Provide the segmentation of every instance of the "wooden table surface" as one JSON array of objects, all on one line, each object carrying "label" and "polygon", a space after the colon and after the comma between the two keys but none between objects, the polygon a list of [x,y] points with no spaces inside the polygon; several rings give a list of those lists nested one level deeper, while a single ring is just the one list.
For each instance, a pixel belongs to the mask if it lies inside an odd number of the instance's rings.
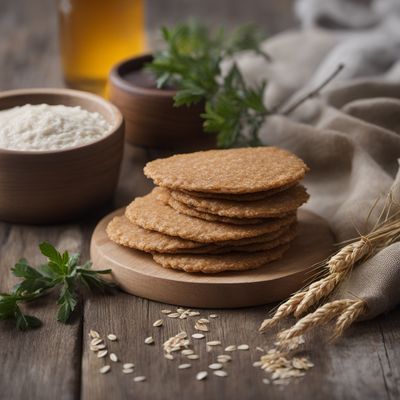
[{"label": "wooden table surface", "polygon": [[[16,331],[11,323],[0,322],[0,400],[32,399],[150,399],[256,399],[260,398],[287,399],[400,399],[400,309],[369,322],[358,323],[336,344],[324,344],[320,338],[315,338],[314,345],[308,347],[308,353],[315,366],[306,376],[286,386],[266,385],[262,383],[263,372],[251,365],[260,355],[254,347],[272,344],[273,334],[258,335],[257,328],[271,306],[233,310],[216,310],[219,318],[213,321],[211,338],[222,340],[226,344],[250,344],[251,351],[233,353],[233,361],[227,366],[228,378],[210,377],[207,381],[197,382],[194,377],[197,371],[204,370],[213,359],[214,352],[206,353],[204,343],[199,351],[201,356],[189,370],[177,371],[176,361],[168,361],[162,357],[161,343],[182,328],[192,332],[192,322],[168,319],[163,328],[153,328],[152,323],[160,317],[160,310],[168,306],[122,293],[111,296],[90,296],[83,299],[71,323],[66,326],[55,321],[56,308],[54,298],[31,307],[33,313],[43,320],[44,324],[41,329],[24,333]],[[52,0],[0,0],[0,89],[40,86],[62,86],[55,36],[56,25]],[[36,263],[40,263],[37,247],[41,241],[48,240],[58,247],[81,252],[84,259],[88,257],[90,236],[97,220],[109,210],[103,210],[102,214],[68,224],[49,226],[29,226],[0,223],[0,290],[7,290],[15,282],[9,271],[19,257],[23,256]],[[132,375],[123,375],[117,367],[108,375],[99,375],[98,370],[102,364],[88,348],[88,329],[96,329],[103,335],[113,332],[121,339],[111,346],[122,360],[135,362],[137,373],[147,376],[147,382],[134,383]],[[143,163],[160,154],[148,150],[127,148],[115,207],[125,204],[135,196],[144,194],[152,187],[142,174]],[[142,340],[152,334],[156,342],[155,346],[145,346]],[[205,317],[211,311],[200,310]]]}]

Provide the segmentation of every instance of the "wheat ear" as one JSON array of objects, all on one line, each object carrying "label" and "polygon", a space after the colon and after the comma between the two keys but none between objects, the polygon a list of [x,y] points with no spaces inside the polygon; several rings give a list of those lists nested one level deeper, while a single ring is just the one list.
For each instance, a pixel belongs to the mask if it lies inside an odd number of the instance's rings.
[{"label": "wheat ear", "polygon": [[353,300],[353,303],[349,305],[345,311],[339,316],[336,322],[334,332],[332,338],[336,338],[340,337],[343,333],[345,329],[353,323],[361,314],[365,313],[367,307],[365,301],[360,299],[358,300]]},{"label": "wheat ear", "polygon": [[272,317],[263,321],[259,329],[260,333],[264,331],[268,328],[276,325],[280,321],[286,317],[292,314],[302,300],[306,292],[299,292],[289,297],[291,298],[280,306],[278,308]]},{"label": "wheat ear", "polygon": [[330,321],[334,318],[339,314],[344,314],[347,309],[356,302],[361,300],[336,300],[325,304],[312,313],[309,314],[299,320],[295,325],[290,328],[283,331],[278,334],[278,341],[284,343],[295,337],[303,335],[311,329],[326,323]]}]

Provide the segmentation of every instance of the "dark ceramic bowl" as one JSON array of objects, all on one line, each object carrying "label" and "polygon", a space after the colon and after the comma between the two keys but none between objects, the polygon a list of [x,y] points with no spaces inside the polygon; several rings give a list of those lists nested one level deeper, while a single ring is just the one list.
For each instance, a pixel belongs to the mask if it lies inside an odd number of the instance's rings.
[{"label": "dark ceramic bowl", "polygon": [[204,104],[188,107],[184,106],[178,107],[173,107],[173,98],[176,92],[175,90],[157,89],[151,77],[143,71],[144,65],[153,59],[151,55],[145,55],[123,61],[115,66],[110,73],[109,82],[109,97],[112,103],[118,107],[123,114],[126,124],[126,140],[133,145],[181,151],[215,148],[215,139],[214,135],[203,132],[201,114],[204,108]]}]

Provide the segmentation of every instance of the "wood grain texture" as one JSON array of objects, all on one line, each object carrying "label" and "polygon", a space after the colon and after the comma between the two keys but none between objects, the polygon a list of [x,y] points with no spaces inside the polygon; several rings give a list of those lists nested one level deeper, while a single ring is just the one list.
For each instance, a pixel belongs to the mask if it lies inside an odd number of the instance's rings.
[{"label": "wood grain texture", "polygon": [[[187,371],[177,371],[175,362],[162,359],[160,341],[178,332],[177,320],[167,320],[165,326],[158,330],[151,327],[164,305],[120,293],[111,297],[88,297],[77,312],[72,323],[66,326],[55,322],[56,308],[50,298],[30,311],[44,320],[44,327],[35,332],[18,333],[7,323],[0,323],[0,400],[85,399],[89,400],[118,399],[230,399],[315,399],[394,400],[400,398],[400,344],[400,309],[371,321],[355,324],[340,341],[333,345],[325,345],[319,336],[309,354],[316,366],[302,380],[285,387],[262,385],[263,372],[250,366],[259,355],[253,351],[236,353],[233,362],[226,368],[230,375],[227,379],[213,377],[204,382],[196,382],[194,373],[207,365],[213,355],[201,349],[201,359],[192,363],[199,366]],[[62,82],[57,54],[56,17],[53,0],[0,0],[0,89],[60,86]],[[37,244],[43,240],[48,240],[61,247],[83,252],[83,258],[88,257],[90,234],[99,218],[111,211],[110,207],[95,216],[75,223],[45,227],[35,227],[0,223],[0,290],[6,290],[14,282],[9,273],[9,268],[22,254],[34,262],[39,262]],[[290,1],[251,0],[240,7],[241,1],[224,0],[220,2],[209,0],[198,2],[183,0],[170,0],[171,7],[161,6],[158,0],[149,0],[148,19],[154,27],[160,21],[172,21],[190,12],[210,15],[210,20],[248,19],[254,9],[258,5],[262,11],[253,11],[258,20],[275,30],[286,27],[293,19],[289,10]],[[248,343],[251,347],[272,344],[272,333],[260,335],[255,332],[271,307],[259,307],[243,310],[216,311],[220,318],[214,322],[211,338],[219,338],[225,343]],[[106,377],[97,373],[98,361],[88,349],[87,332],[89,328],[96,328],[102,333],[115,332],[121,339],[113,349],[123,360],[136,362],[138,372],[148,376],[148,381],[140,384],[133,382],[132,375],[121,375],[116,367]],[[137,195],[143,195],[150,190],[151,184],[143,175],[141,169],[147,160],[167,154],[158,152],[127,147],[115,207],[120,207]],[[150,334],[154,335],[157,343],[151,347],[143,345],[143,338]],[[192,329],[188,319],[182,326]],[[234,4],[227,11],[226,4]],[[225,11],[219,5],[225,3]],[[280,12],[270,12],[272,8]]]}]

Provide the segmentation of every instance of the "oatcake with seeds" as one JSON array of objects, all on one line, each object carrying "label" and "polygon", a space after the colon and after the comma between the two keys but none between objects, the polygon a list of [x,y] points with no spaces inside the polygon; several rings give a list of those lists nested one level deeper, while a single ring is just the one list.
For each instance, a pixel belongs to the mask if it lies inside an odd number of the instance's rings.
[{"label": "oatcake with seeds", "polygon": [[144,168],[145,175],[153,180],[156,185],[173,189],[206,192],[235,194],[261,192],[292,184],[303,178],[308,168],[302,160],[288,151],[274,147],[258,147],[256,148],[246,148],[222,150],[213,150],[177,155],[167,158],[151,161]]},{"label": "oatcake with seeds", "polygon": [[241,218],[233,218],[220,216],[201,211],[198,210],[176,200],[171,196],[167,200],[167,204],[173,208],[180,213],[198,218],[205,220],[225,223],[237,225],[241,225],[261,223],[265,222],[265,219],[257,218],[249,218],[245,219]]},{"label": "oatcake with seeds", "polygon": [[213,252],[218,253],[223,249],[223,251],[231,251],[231,249],[238,249],[235,251],[258,251],[273,247],[272,243],[278,244],[283,244],[288,236],[290,237],[296,232],[295,223],[278,231],[252,238],[244,239],[236,241],[220,242],[214,245],[208,245],[201,243],[190,241],[177,237],[165,235],[158,232],[146,230],[131,222],[123,215],[112,218],[114,219],[107,225],[107,236],[114,242],[123,246],[147,252],[172,253],[200,253]]},{"label": "oatcake with seeds", "polygon": [[239,202],[246,201],[251,201],[264,199],[298,184],[298,181],[297,181],[290,184],[266,191],[257,192],[251,193],[235,194],[213,193],[194,191],[180,190],[184,193],[189,195],[198,197],[203,198],[208,198],[220,200],[228,200],[241,201]]},{"label": "oatcake with seeds", "polygon": [[203,244],[182,239],[178,237],[167,236],[163,234],[154,231],[146,230],[131,222],[123,215],[113,218],[109,223],[106,230],[108,237],[114,242],[120,245],[148,252],[171,252],[181,251],[185,249],[191,249],[203,246]]},{"label": "oatcake with seeds", "polygon": [[170,195],[170,191],[166,189],[157,187],[153,191],[157,194],[157,198],[164,203],[167,204],[178,212],[183,214],[210,221],[227,223],[229,224],[240,225],[260,223],[265,222],[265,219],[253,218],[255,219],[247,219],[235,218],[223,217],[199,211],[184,204],[176,200]]},{"label": "oatcake with seeds", "polygon": [[227,271],[236,271],[253,269],[261,267],[271,262],[281,258],[285,251],[288,249],[289,245],[283,245],[273,249],[258,252],[246,253],[237,253],[219,254],[213,255],[209,254],[199,255],[153,254],[154,261],[166,268],[182,270],[188,272],[217,273]]},{"label": "oatcake with seeds", "polygon": [[[273,249],[282,245],[291,243],[295,239],[297,235],[297,229],[292,229],[276,238],[276,239],[263,242],[238,246],[214,246],[214,249],[209,249],[209,254],[220,254],[232,252],[255,252]],[[185,252],[190,252],[195,254],[203,252],[203,248],[199,247],[201,248],[185,249]]]},{"label": "oatcake with seeds", "polygon": [[198,212],[208,213],[231,218],[263,218],[278,217],[284,214],[295,210],[308,200],[309,196],[303,186],[298,185],[273,196],[260,200],[242,203],[228,200],[203,199],[188,195],[181,192],[170,191],[170,195],[176,200],[190,207],[195,208]]},{"label": "oatcake with seeds", "polygon": [[272,240],[267,240],[263,242],[241,245],[230,245],[224,246],[212,244],[196,248],[186,249],[175,251],[169,251],[164,253],[173,254],[223,254],[235,252],[255,252],[273,249],[284,244],[288,244],[294,240],[297,235],[297,230],[293,227],[278,237]]},{"label": "oatcake with seeds", "polygon": [[148,195],[143,197],[136,198],[126,209],[125,216],[132,222],[145,229],[156,231],[167,235],[180,237],[184,239],[204,243],[210,243],[254,237],[267,233],[274,232],[290,224],[295,221],[295,215],[282,218],[271,218],[266,222],[261,224],[243,225],[233,225],[203,220],[179,213],[169,206],[158,200],[156,192],[152,192]]}]

